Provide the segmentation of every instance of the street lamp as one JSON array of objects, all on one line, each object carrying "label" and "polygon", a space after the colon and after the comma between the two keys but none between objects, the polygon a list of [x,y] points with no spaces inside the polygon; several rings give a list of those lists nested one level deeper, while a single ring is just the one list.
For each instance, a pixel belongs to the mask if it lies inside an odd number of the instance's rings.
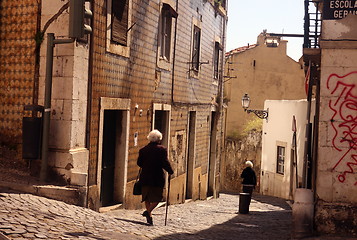
[{"label": "street lamp", "polygon": [[250,104],[250,98],[248,94],[246,93],[242,98],[242,106],[243,108],[248,114],[252,112],[257,116],[262,119],[268,119],[268,110],[258,110],[248,109]]}]

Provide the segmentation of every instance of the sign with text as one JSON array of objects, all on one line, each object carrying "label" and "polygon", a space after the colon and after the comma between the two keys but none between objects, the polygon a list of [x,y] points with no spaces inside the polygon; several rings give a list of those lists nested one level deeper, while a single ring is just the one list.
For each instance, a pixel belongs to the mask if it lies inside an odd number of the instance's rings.
[{"label": "sign with text", "polygon": [[357,0],[324,0],[323,7],[323,19],[326,20],[336,20],[344,18],[349,14],[357,15]]}]

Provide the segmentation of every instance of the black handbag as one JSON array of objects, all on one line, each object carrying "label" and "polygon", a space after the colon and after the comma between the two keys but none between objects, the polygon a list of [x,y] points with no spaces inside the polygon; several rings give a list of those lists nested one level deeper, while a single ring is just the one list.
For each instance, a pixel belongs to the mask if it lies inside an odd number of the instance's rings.
[{"label": "black handbag", "polygon": [[133,191],[133,195],[141,195],[142,193],[142,186],[140,181],[139,178],[141,171],[141,167],[138,174],[138,175],[136,179],[136,182],[134,184]]}]

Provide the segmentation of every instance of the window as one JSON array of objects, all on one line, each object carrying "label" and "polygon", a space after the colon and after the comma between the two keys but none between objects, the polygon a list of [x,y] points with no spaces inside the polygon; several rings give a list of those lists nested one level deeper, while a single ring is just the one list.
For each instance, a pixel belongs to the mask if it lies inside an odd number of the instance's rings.
[{"label": "window", "polygon": [[279,45],[279,39],[277,38],[267,38],[265,41],[266,46],[269,47],[278,47]]},{"label": "window", "polygon": [[195,25],[194,24],[193,41],[192,51],[191,68],[196,71],[198,71],[199,70],[200,62],[199,63],[200,57],[200,43],[201,33],[201,29]]},{"label": "window", "polygon": [[226,0],[215,0],[215,4],[221,5],[223,8],[226,8]]},{"label": "window", "polygon": [[172,18],[177,18],[178,15],[174,9],[168,4],[164,3],[161,12],[161,29],[159,42],[160,50],[160,58],[167,60],[165,61],[170,61],[171,46],[172,34]]},{"label": "window", "polygon": [[215,42],[214,57],[213,61],[214,69],[214,78],[217,79],[219,78],[219,67],[220,59],[222,48],[222,47],[219,42]]},{"label": "window", "polygon": [[128,58],[130,54],[130,39],[131,32],[130,30],[133,25],[131,20],[132,4],[132,0],[107,0],[107,8],[106,43],[106,51],[115,54]]},{"label": "window", "polygon": [[284,174],[284,169],[285,153],[285,147],[279,146],[277,146],[277,173]]},{"label": "window", "polygon": [[118,1],[116,0],[112,0],[112,13],[111,34],[111,41],[115,42],[122,45],[126,46],[128,37],[127,38],[128,22],[128,14],[129,0],[122,0]]},{"label": "window", "polygon": [[[162,12],[162,19],[161,43],[161,48],[160,57],[161,57],[168,61],[170,58],[171,37],[171,31],[172,19],[171,17],[168,9],[163,7]],[[166,5],[165,3],[164,7]]]}]

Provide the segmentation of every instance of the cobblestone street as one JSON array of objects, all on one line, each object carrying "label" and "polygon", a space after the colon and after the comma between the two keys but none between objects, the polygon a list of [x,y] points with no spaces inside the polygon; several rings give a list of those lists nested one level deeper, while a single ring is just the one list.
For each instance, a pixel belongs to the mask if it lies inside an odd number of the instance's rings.
[{"label": "cobblestone street", "polygon": [[[240,239],[290,239],[291,217],[291,213],[289,205],[282,199],[256,195],[252,201],[250,209],[250,214],[238,214],[238,195],[221,194],[219,199],[213,199],[206,201],[197,201],[179,205],[173,205],[169,207],[167,226],[164,226],[165,209],[164,207],[154,210],[154,227],[148,227],[148,231],[143,234],[150,239],[183,239],[215,239],[219,240]],[[140,216],[141,211],[133,211],[117,210],[106,214],[125,220],[134,222],[141,221]],[[144,233],[142,228],[139,232]]]},{"label": "cobblestone street", "polygon": [[67,204],[62,202],[27,194],[2,191],[0,195],[0,232],[9,239],[124,239],[128,240],[135,239],[183,239],[215,239],[219,240],[240,239],[290,239],[291,219],[291,212],[290,207],[284,200],[255,194],[252,201],[249,214],[238,214],[238,195],[221,194],[220,198],[169,206],[167,226],[164,225],[165,207],[156,208],[153,213],[154,226],[147,226],[144,217],[141,216],[142,210],[116,210],[105,213],[99,213],[88,209]]}]

